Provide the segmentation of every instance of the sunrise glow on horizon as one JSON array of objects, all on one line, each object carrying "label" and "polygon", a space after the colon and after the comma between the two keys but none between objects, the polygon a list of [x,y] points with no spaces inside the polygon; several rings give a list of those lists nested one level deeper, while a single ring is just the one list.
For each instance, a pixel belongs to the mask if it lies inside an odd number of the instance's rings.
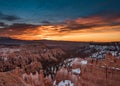
[{"label": "sunrise glow on horizon", "polygon": [[92,0],[88,3],[89,0],[61,0],[55,1],[57,0],[50,0],[52,1],[46,0],[30,0],[28,3],[28,0],[21,2],[21,0],[15,1],[17,0],[13,0],[13,2],[9,3],[9,0],[7,1],[3,0],[1,3],[0,8],[0,37],[9,37],[17,39],[26,40],[42,40],[44,39],[49,40],[70,41],[83,41],[87,42],[91,41],[96,42],[107,42],[120,41],[120,10],[119,12],[120,6],[116,0],[99,0],[101,1],[96,0]]}]

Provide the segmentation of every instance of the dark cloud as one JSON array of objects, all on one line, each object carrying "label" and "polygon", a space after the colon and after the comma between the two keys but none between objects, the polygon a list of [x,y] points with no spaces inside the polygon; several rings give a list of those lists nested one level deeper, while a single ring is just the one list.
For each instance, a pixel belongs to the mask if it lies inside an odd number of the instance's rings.
[{"label": "dark cloud", "polygon": [[15,29],[27,29],[36,27],[37,25],[30,24],[22,23],[15,23],[11,25],[6,28]]},{"label": "dark cloud", "polygon": [[7,25],[3,22],[0,22],[0,26],[4,27],[5,26]]},{"label": "dark cloud", "polygon": [[61,28],[61,31],[65,31],[76,30],[91,29],[96,27],[111,26],[115,26],[120,25],[120,15],[116,13],[107,14],[109,13],[102,15],[103,14],[99,15],[101,14],[98,15],[94,15],[86,17],[79,18],[74,20],[66,20],[68,21],[64,22],[64,26],[65,25],[67,26],[63,28]]},{"label": "dark cloud", "polygon": [[0,29],[3,28],[7,27],[8,25],[3,22],[0,22]]},{"label": "dark cloud", "polygon": [[34,31],[37,26],[37,25],[28,24],[22,23],[23,24],[18,23],[14,23],[14,24],[8,26],[0,29],[0,36],[11,36],[18,35],[22,35],[28,33],[26,32],[30,30]]},{"label": "dark cloud", "polygon": [[5,13],[0,12],[0,20],[13,21],[21,19],[20,17],[13,15],[3,14]]},{"label": "dark cloud", "polygon": [[47,20],[43,20],[42,22],[41,20],[41,23],[47,25],[51,24],[51,22]]},{"label": "dark cloud", "polygon": [[68,26],[65,28],[69,28],[71,30],[79,30],[86,29],[90,29],[97,26],[98,25],[90,24],[86,25],[82,24],[72,24]]},{"label": "dark cloud", "polygon": [[95,16],[99,16],[104,18],[110,20],[118,18],[120,18],[120,11],[113,11],[115,10],[110,11],[106,10],[108,11],[104,10],[106,11],[99,11],[92,14],[86,17]]},{"label": "dark cloud", "polygon": [[[64,27],[70,30],[77,30],[88,29],[89,27],[89,29],[93,27],[96,27],[98,25],[89,23],[87,24],[82,24],[82,21],[78,22],[75,21],[77,20],[70,20],[66,22],[66,25],[68,26]],[[78,20],[79,20],[79,19],[78,18]]]}]

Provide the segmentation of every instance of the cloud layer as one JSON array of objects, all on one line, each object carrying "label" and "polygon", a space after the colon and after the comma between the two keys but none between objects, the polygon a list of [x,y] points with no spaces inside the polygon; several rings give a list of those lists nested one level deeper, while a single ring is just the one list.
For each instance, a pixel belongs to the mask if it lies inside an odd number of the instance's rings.
[{"label": "cloud layer", "polygon": [[1,12],[0,13],[0,20],[11,21],[13,21],[21,19],[20,17],[13,15],[8,15]]},{"label": "cloud layer", "polygon": [[[0,36],[12,37],[13,38],[29,40],[49,39],[52,40],[61,40],[78,41],[112,41],[120,41],[119,37],[120,31],[120,16],[118,15],[111,16],[113,15],[106,16],[96,15],[95,15],[93,16],[83,17],[72,20],[67,20],[63,22],[54,24],[50,23],[52,22],[47,21],[43,21],[44,24],[42,25],[36,25],[23,23],[23,24],[18,23],[14,23],[14,24],[8,26],[1,22],[0,25],[1,26],[5,26],[4,28],[0,28]],[[101,38],[103,37],[101,36],[107,36],[105,37]]]}]

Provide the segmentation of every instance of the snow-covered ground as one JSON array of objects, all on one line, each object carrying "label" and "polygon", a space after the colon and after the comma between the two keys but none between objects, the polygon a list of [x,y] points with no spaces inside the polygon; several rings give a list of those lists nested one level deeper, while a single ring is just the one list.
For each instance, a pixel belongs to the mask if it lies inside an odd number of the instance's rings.
[{"label": "snow-covered ground", "polygon": [[54,86],[74,86],[74,82],[73,84],[70,80],[65,80],[61,81],[57,84],[59,85],[56,85],[56,81],[54,81]]},{"label": "snow-covered ground", "polygon": [[20,49],[15,49],[17,48],[13,49],[15,48],[0,48],[0,52],[2,55],[3,56],[8,55],[6,54],[17,52],[15,51],[20,51]]},{"label": "snow-covered ground", "polygon": [[80,68],[75,68],[77,69],[72,69],[72,73],[76,74],[80,74],[81,71]]},{"label": "snow-covered ground", "polygon": [[93,45],[91,46],[90,47],[90,48],[94,48],[97,52],[93,53],[91,56],[91,57],[96,58],[104,58],[106,54],[107,53],[111,53],[112,55],[113,56],[120,57],[120,51],[119,53],[120,49],[118,46],[105,46],[97,45]]},{"label": "snow-covered ground", "polygon": [[86,65],[87,64],[87,60],[82,60],[81,63],[82,65]]},{"label": "snow-covered ground", "polygon": [[0,57],[5,61],[9,60],[8,59],[9,54],[11,54],[17,51],[20,51],[20,49],[14,48],[0,48]]},{"label": "snow-covered ground", "polygon": [[[108,69],[116,70],[120,71],[120,68],[112,67],[108,67]],[[101,68],[107,68],[105,66],[101,66]]]},{"label": "snow-covered ground", "polygon": [[[120,58],[120,45],[116,44],[117,45],[113,44],[115,45],[97,45],[94,44],[90,45],[86,47],[81,48],[75,52],[80,55],[83,54],[87,55],[87,57],[98,58],[104,58],[107,53],[111,53],[113,57],[114,56]],[[83,58],[84,58],[84,57],[83,56]]]},{"label": "snow-covered ground", "polygon": [[63,66],[69,67],[73,65],[74,64],[85,65],[89,62],[86,60],[84,60],[80,58],[74,57],[76,58],[72,58],[64,60],[64,64],[66,64]]}]

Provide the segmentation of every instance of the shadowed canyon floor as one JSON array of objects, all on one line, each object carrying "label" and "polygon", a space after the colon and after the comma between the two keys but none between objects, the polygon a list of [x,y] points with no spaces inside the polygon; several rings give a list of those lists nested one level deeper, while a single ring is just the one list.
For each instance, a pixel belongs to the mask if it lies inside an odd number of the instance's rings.
[{"label": "shadowed canyon floor", "polygon": [[[120,44],[119,42],[109,43],[89,43],[69,42],[49,41],[45,40],[39,41],[27,41],[15,40],[7,38],[7,39],[2,38],[0,41],[0,86],[119,86],[120,84]],[[7,41],[5,40],[9,40],[9,42]]]}]

